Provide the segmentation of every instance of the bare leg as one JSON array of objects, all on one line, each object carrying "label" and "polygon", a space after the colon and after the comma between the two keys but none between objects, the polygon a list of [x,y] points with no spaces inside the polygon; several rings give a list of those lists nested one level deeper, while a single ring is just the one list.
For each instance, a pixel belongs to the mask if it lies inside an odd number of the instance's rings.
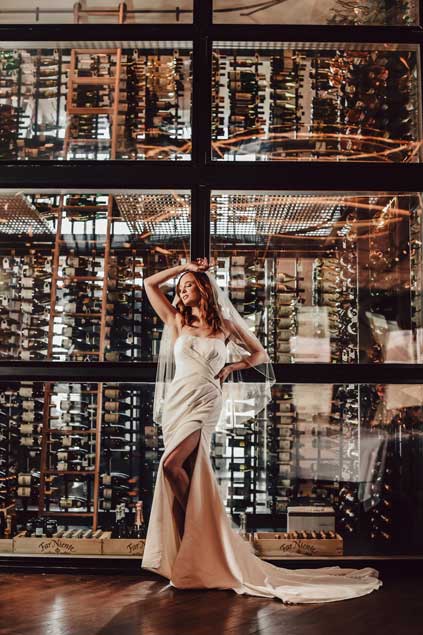
[{"label": "bare leg", "polygon": [[181,541],[184,533],[185,517],[185,511],[180,505],[176,497],[174,499],[172,511],[175,519]]},{"label": "bare leg", "polygon": [[184,527],[185,513],[189,492],[190,480],[195,462],[195,458],[198,445],[200,439],[201,431],[197,430],[181,442],[171,453],[164,462],[163,469],[175,496],[175,500],[173,506],[173,511],[180,536],[182,538]]}]

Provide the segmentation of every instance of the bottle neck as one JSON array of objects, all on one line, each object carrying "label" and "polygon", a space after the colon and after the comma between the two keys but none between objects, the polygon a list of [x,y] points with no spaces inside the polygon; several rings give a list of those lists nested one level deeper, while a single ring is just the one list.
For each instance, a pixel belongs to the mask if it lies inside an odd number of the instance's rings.
[{"label": "bottle neck", "polygon": [[143,515],[142,502],[138,502],[136,505],[136,512],[135,525],[137,526],[141,526],[144,522]]}]

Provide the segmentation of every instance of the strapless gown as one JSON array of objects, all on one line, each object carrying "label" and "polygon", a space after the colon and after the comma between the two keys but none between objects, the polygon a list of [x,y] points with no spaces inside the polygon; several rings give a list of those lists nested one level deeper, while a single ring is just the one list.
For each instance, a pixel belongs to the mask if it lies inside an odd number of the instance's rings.
[{"label": "strapless gown", "polygon": [[[315,569],[300,569],[292,570],[275,566],[262,560],[255,555],[251,544],[243,539],[233,527],[225,509],[209,455],[212,434],[217,424],[222,406],[222,391],[219,380],[214,378],[224,364],[226,356],[225,343],[219,339],[182,334],[175,342],[175,375],[169,387],[162,418],[164,449],[158,469],[142,564],[142,568],[156,573],[168,579],[173,587],[180,589],[232,589],[237,593],[278,599],[291,603],[318,603],[335,601],[358,597],[369,593],[381,586],[377,571],[371,568],[354,569],[335,566]],[[172,511],[174,496],[169,483],[163,472],[163,461],[185,438],[196,430],[200,430],[201,434],[192,474],[185,519],[185,531],[181,541]]]}]

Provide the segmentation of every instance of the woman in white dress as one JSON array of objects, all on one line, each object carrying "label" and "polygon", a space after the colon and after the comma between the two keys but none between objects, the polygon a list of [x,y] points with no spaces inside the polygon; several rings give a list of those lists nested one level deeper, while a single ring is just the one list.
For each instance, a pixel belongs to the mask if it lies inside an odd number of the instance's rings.
[{"label": "woman in white dress", "polygon": [[[167,269],[145,279],[145,290],[154,309],[165,325],[162,340],[154,409],[155,421],[162,426],[164,449],[158,469],[143,558],[142,567],[167,578],[172,586],[181,589],[231,589],[240,594],[279,598],[286,603],[327,602],[357,597],[371,592],[381,586],[377,571],[368,567],[360,570],[336,567],[291,570],[274,566],[256,556],[250,543],[246,542],[233,527],[227,515],[209,457],[211,437],[221,419],[227,377],[247,367],[261,368],[270,362],[265,350],[236,311],[226,294],[219,290],[216,281],[207,271],[209,266],[205,258],[195,262]],[[180,275],[173,305],[160,289],[160,285]],[[241,344],[247,354],[226,365],[227,351]],[[256,383],[262,393],[264,384]],[[225,313],[222,304],[231,309]]]}]

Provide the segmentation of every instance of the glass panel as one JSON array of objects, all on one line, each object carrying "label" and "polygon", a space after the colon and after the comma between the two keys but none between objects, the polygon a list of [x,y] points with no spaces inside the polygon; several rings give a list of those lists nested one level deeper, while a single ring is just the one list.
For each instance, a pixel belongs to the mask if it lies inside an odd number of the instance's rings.
[{"label": "glass panel", "polygon": [[103,160],[114,159],[137,160],[189,160],[191,149],[191,44],[184,42],[143,42],[136,48],[126,48],[125,43],[114,42],[78,43],[78,48],[57,48],[56,44],[46,42],[33,44],[33,48],[1,48],[0,53],[0,160],[72,160]]},{"label": "glass panel", "polygon": [[[103,194],[90,191],[63,194],[51,193],[3,193],[0,197],[0,316],[2,331],[0,359],[79,361],[131,361],[156,359],[162,325],[143,294],[143,278],[157,271],[188,260],[190,249],[190,196],[187,192],[163,191],[125,192]],[[167,285],[168,293],[173,296],[174,280]]]},{"label": "glass panel", "polygon": [[145,0],[132,0],[126,3],[115,0],[90,0],[86,2],[76,2],[72,0],[60,0],[53,5],[49,0],[37,0],[36,6],[30,2],[19,2],[19,9],[15,9],[17,3],[10,0],[2,0],[2,9],[0,13],[0,23],[13,24],[49,23],[71,24],[106,24],[121,23],[125,24],[142,23],[192,23],[193,15],[193,0],[160,0],[151,7],[146,8]]},{"label": "glass panel", "polygon": [[421,160],[421,101],[417,45],[328,44],[250,43],[218,42],[215,46],[213,60],[212,111],[212,158],[219,160],[279,161],[294,160],[417,162]]},{"label": "glass panel", "polygon": [[258,2],[253,0],[237,0],[229,4],[227,0],[213,0],[214,14],[214,22],[219,23],[254,24],[318,24],[404,26],[418,24],[419,9],[418,2],[411,0],[390,2],[389,0],[327,0],[323,2],[315,0],[309,0],[299,3],[295,0],[273,1],[263,0]]},{"label": "glass panel", "polygon": [[[0,398],[1,413],[0,430],[0,504],[14,514],[15,531],[26,530],[29,535],[36,535],[36,516],[40,515],[44,520],[44,527],[38,530],[51,537],[57,530],[72,528],[76,531],[96,530],[100,521],[101,529],[117,531],[114,520],[121,506],[125,507],[125,518],[134,520],[137,501],[142,500],[148,510],[151,505],[155,470],[158,464],[158,430],[151,421],[151,407],[153,396],[153,384],[128,385],[112,383],[54,383],[22,382],[1,385]],[[134,537],[128,526],[127,537]]]},{"label": "glass panel", "polygon": [[[273,391],[273,400],[263,418],[237,425],[236,418],[226,434],[213,432],[211,450],[212,463],[227,511],[238,525],[243,513],[250,529],[301,532],[296,535],[307,541],[313,533],[335,531],[342,537],[344,554],[423,554],[422,509],[423,484],[422,475],[423,385],[341,384],[277,384]],[[111,530],[121,536],[132,535],[136,503],[143,500],[148,520],[158,465],[163,451],[162,430],[152,421],[153,383],[65,383],[2,382],[0,393],[0,506],[7,509],[13,532],[53,533],[66,527],[74,531]],[[123,507],[124,522],[115,522]],[[5,537],[4,526],[0,522],[0,539]],[[316,514],[316,508],[327,508],[325,514]],[[49,525],[37,521],[38,512]]]},{"label": "glass panel", "polygon": [[[250,517],[250,527],[306,532],[309,539],[312,531],[333,530],[343,537],[345,554],[366,554],[421,553],[423,546],[420,528],[422,520],[419,502],[422,492],[422,483],[419,472],[422,420],[422,386],[353,384],[335,385],[304,384],[288,385],[277,384],[274,389],[274,401],[265,419],[252,421],[250,426],[233,427],[214,447],[215,467],[223,489],[227,494],[227,506],[233,513],[243,511]],[[318,506],[326,507],[329,516],[319,519],[308,516]],[[264,515],[270,511],[277,516],[273,519]]]},{"label": "glass panel", "polygon": [[362,193],[238,192],[212,192],[211,251],[220,285],[229,292],[233,301],[267,348],[275,362],[285,363],[307,362],[346,363],[422,362],[422,194]]}]

